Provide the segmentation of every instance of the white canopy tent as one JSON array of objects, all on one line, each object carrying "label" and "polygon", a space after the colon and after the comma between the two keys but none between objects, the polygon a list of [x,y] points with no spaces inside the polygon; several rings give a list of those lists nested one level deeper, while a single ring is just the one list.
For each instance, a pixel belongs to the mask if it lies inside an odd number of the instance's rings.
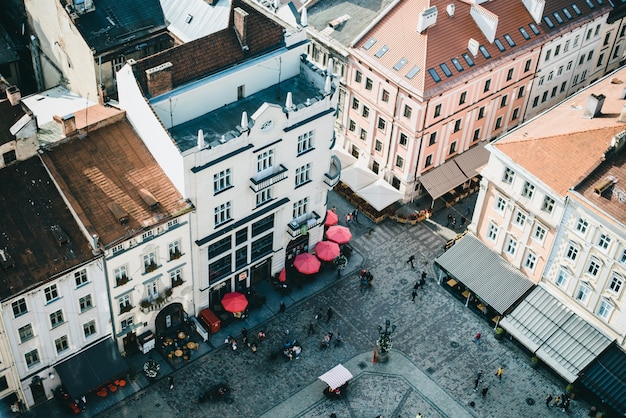
[{"label": "white canopy tent", "polygon": [[340,179],[343,183],[350,187],[354,192],[359,193],[359,190],[373,183],[378,179],[377,175],[369,170],[361,168],[356,165],[352,165],[347,168],[343,168],[341,172]]},{"label": "white canopy tent", "polygon": [[373,183],[357,191],[358,195],[360,196],[378,211],[380,211],[399,200],[403,197],[402,193],[397,190],[382,179],[378,179]]},{"label": "white canopy tent", "polygon": [[343,366],[344,365],[339,364],[330,370],[319,377],[319,379],[326,383],[329,387],[333,390],[340,387],[350,380],[353,376],[350,371]]}]

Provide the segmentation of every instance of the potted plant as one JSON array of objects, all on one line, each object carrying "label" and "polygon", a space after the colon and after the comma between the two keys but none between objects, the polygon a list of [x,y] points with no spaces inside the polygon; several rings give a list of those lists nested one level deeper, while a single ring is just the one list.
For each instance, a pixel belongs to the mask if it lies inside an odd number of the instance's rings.
[{"label": "potted plant", "polygon": [[150,359],[148,361],[144,363],[143,369],[144,373],[148,378],[152,379],[156,378],[158,374],[160,369],[160,365],[156,360]]},{"label": "potted plant", "polygon": [[123,314],[128,312],[132,310],[133,306],[129,304],[127,305],[125,305],[120,308],[120,314]]},{"label": "potted plant", "polygon": [[122,274],[116,281],[117,281],[117,286],[121,286],[127,284],[129,280],[126,274]]},{"label": "potted plant", "polygon": [[172,288],[167,288],[165,291],[165,293],[167,300],[171,300],[170,299],[172,296],[173,292]]},{"label": "potted plant", "polygon": [[140,306],[143,313],[145,313],[149,312],[150,308],[151,308],[152,304],[149,300],[143,300],[140,302]]},{"label": "potted plant", "polygon": [[156,304],[160,306],[161,305],[165,302],[165,299],[162,295],[158,295],[156,299]]},{"label": "potted plant", "polygon": [[496,340],[502,340],[504,337],[504,329],[500,327],[497,327],[495,330],[494,336]]},{"label": "potted plant", "polygon": [[158,267],[156,263],[154,262],[153,262],[148,265],[146,265],[145,269],[146,273],[149,273],[156,270]]},{"label": "potted plant", "polygon": [[539,364],[539,358],[535,356],[531,357],[531,364],[530,362],[531,368],[535,369],[538,368]]},{"label": "potted plant", "polygon": [[569,383],[566,387],[565,391],[567,395],[569,395],[570,397],[574,397],[572,396],[575,392],[575,387],[573,383]]},{"label": "potted plant", "polygon": [[170,253],[170,260],[174,260],[179,259],[182,255],[182,253],[178,250],[177,250]]}]

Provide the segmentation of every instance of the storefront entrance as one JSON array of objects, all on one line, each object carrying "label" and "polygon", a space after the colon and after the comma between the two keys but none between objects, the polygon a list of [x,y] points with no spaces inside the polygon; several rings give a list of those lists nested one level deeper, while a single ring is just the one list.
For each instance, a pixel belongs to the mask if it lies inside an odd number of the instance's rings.
[{"label": "storefront entrance", "polygon": [[42,378],[38,376],[34,376],[30,385],[31,392],[33,399],[34,404],[36,405],[47,400],[44,387]]},{"label": "storefront entrance", "polygon": [[171,328],[178,328],[181,324],[187,320],[187,315],[180,303],[172,303],[161,310],[158,314],[156,318],[155,323],[156,334],[159,335]]},{"label": "storefront entrance", "polygon": [[309,234],[304,234],[291,241],[288,245],[286,249],[286,256],[285,265],[291,265],[295,256],[303,252],[308,252],[309,246]]},{"label": "storefront entrance", "polygon": [[258,283],[263,280],[267,280],[271,275],[271,264],[272,266],[271,258],[270,258],[256,265],[251,268],[251,285],[254,285]]},{"label": "storefront entrance", "polygon": [[127,333],[126,335],[123,339],[123,343],[124,349],[127,355],[132,355],[138,353],[139,349],[137,343],[136,335],[134,331]]},{"label": "storefront entrance", "polygon": [[224,281],[216,286],[210,289],[209,298],[209,306],[212,308],[217,305],[221,306],[221,301],[224,295],[231,292],[230,279]]}]

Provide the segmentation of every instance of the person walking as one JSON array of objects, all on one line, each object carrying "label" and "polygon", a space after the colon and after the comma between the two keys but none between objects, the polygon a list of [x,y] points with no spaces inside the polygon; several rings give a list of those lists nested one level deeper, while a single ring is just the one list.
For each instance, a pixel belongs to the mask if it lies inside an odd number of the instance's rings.
[{"label": "person walking", "polygon": [[246,328],[244,326],[241,331],[242,339],[242,343],[245,345],[249,345],[248,342],[248,333]]},{"label": "person walking", "polygon": [[561,401],[561,397],[559,396],[557,396],[554,400],[553,404],[556,408],[557,407],[560,405]]},{"label": "person walking", "polygon": [[352,218],[352,214],[350,213],[349,212],[346,216],[345,221],[346,219],[346,225],[349,227],[350,226],[350,222]]},{"label": "person walking", "polygon": [[446,227],[450,227],[450,225],[452,221],[453,218],[451,214],[449,213],[447,216],[447,220]]},{"label": "person walking", "polygon": [[415,302],[415,298],[417,297],[417,289],[414,287],[412,291],[412,302]]},{"label": "person walking", "polygon": [[283,300],[282,302],[281,300],[280,305],[279,312],[282,313],[284,313],[286,309],[286,306]]},{"label": "person walking", "polygon": [[501,382],[503,372],[504,370],[502,366],[498,366],[500,367],[497,369],[496,375],[499,379]]},{"label": "person walking", "polygon": [[546,407],[550,407],[550,403],[553,399],[552,393],[551,395],[550,393],[546,399]]},{"label": "person walking", "polygon": [[482,397],[485,398],[489,389],[489,387],[488,386],[484,386],[482,389]]},{"label": "person walking", "polygon": [[482,369],[480,369],[477,374],[477,378],[478,380],[482,380],[483,373]]},{"label": "person walking", "polygon": [[475,336],[473,340],[473,342],[480,346],[481,342],[481,334],[479,331]]},{"label": "person walking", "polygon": [[456,225],[457,221],[456,222],[456,217],[453,217],[451,223],[451,227],[454,231],[456,229]]},{"label": "person walking", "polygon": [[314,334],[315,332],[315,330],[313,322],[310,322],[308,328],[308,330],[307,335],[309,336]]},{"label": "person walking", "polygon": [[174,386],[174,378],[172,376],[168,376],[168,385],[170,390],[173,390]]},{"label": "person walking", "polygon": [[426,278],[427,274],[425,271],[422,271],[421,275],[420,284],[422,286],[424,286],[426,282]]},{"label": "person walking", "polygon": [[329,322],[331,319],[333,315],[333,311],[331,307],[330,306],[327,310],[326,315],[326,322]]},{"label": "person walking", "polygon": [[358,209],[354,209],[354,210],[351,215],[352,220],[353,220],[358,223]]},{"label": "person walking", "polygon": [[478,387],[481,382],[480,378],[478,377],[474,380],[474,384],[473,391],[476,392]]},{"label": "person walking", "polygon": [[413,255],[411,255],[406,262],[406,263],[410,263],[412,269],[414,269],[414,264],[415,256]]}]

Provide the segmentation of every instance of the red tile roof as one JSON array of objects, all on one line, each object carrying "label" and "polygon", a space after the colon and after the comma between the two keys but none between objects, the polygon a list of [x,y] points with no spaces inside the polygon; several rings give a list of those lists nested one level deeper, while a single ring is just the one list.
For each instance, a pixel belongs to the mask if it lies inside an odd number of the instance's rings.
[{"label": "red tile roof", "polygon": [[[601,6],[597,5],[597,0],[591,0],[596,4],[593,10],[582,0],[547,0],[543,16],[550,16],[555,26],[550,29],[546,23],[536,24],[540,34],[536,36],[528,25],[534,21],[520,0],[492,0],[479,5],[499,18],[495,37],[500,40],[505,49],[502,53],[495,44],[491,45],[470,14],[471,5],[463,1],[437,0],[401,0],[397,5],[354,45],[358,53],[366,55],[373,64],[382,66],[386,71],[397,75],[426,97],[440,94],[450,88],[450,84],[458,84],[475,75],[476,71],[485,71],[498,63],[502,59],[509,60],[518,53],[545,41],[546,36],[552,36],[557,32],[571,30],[573,26],[608,12],[610,6],[607,1]],[[420,34],[416,30],[419,14],[428,6],[437,6],[438,16],[435,24]],[[479,44],[486,48],[491,57],[487,59],[479,52],[475,57],[468,51],[468,42],[470,38],[477,40]],[[405,75],[416,65],[420,67],[419,73],[410,80]],[[476,65],[470,68],[462,57],[462,53],[468,53]],[[398,72],[392,68],[404,57],[409,61]],[[457,58],[465,70],[460,73],[453,65],[451,58]],[[453,17],[448,16],[445,7],[452,3],[456,4]],[[428,72],[430,68],[434,69],[442,80],[436,83]],[[375,55],[384,44],[390,49],[379,59]],[[448,78],[439,66],[444,62],[453,74]],[[564,22],[559,25],[551,14],[558,10]],[[376,38],[376,43],[366,51],[363,47],[372,38]],[[530,36],[530,40],[526,40],[518,30],[522,26]],[[582,13],[579,17],[571,7],[573,3],[577,4]],[[509,35],[515,44],[512,48],[504,38],[505,33]],[[567,8],[572,16],[572,20],[567,19],[561,10]]]},{"label": "red tile roof", "polygon": [[[109,245],[120,239],[129,237],[142,231],[144,227],[149,227],[162,222],[183,211],[190,209],[191,205],[183,199],[143,143],[128,121],[125,119],[95,130],[90,130],[86,138],[74,138],[63,144],[56,146],[43,155],[43,159],[89,232],[97,234],[104,245]],[[128,215],[128,223],[122,225],[108,206],[112,203],[117,203]],[[157,210],[151,210],[140,195],[140,189],[147,189],[159,203]]]}]

